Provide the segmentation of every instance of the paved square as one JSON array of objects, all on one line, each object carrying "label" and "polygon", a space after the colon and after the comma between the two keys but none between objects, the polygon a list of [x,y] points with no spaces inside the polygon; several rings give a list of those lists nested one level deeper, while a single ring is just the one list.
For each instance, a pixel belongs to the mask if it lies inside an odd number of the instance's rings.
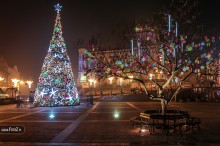
[{"label": "paved square", "polygon": [[9,134],[3,133],[0,134],[0,145],[80,145],[98,145],[96,146],[111,145],[115,146],[118,145],[176,145],[220,145],[220,125],[219,127],[220,119],[220,103],[191,102],[183,103],[171,103],[167,109],[176,109],[189,111],[191,115],[201,118],[202,122],[201,127],[201,132],[197,131],[194,133],[185,132],[182,137],[178,132],[166,135],[158,132],[151,134],[148,133],[150,132],[140,133],[138,128],[133,128],[129,118],[131,118],[138,115],[141,111],[153,109],[160,109],[160,102],[96,102],[93,106],[88,107],[84,105],[69,107],[42,107],[34,108],[24,107],[18,108],[14,105],[0,105],[0,126],[24,126],[25,130],[24,134],[17,134],[13,133]]}]

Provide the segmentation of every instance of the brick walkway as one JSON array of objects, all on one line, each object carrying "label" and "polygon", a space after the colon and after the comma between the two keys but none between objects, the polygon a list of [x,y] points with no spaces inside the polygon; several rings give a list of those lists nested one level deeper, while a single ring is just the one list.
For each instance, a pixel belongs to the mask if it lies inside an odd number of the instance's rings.
[{"label": "brick walkway", "polygon": [[[202,121],[201,130],[200,132],[190,133],[184,133],[182,137],[179,133],[170,133],[168,136],[161,133],[155,133],[150,135],[148,132],[140,133],[138,128],[133,128],[129,119],[139,114],[140,111],[155,109],[160,109],[160,102],[95,102],[95,105],[88,107],[83,105],[72,107],[55,107],[51,108],[47,107],[40,107],[31,109],[27,107],[16,108],[16,105],[8,105],[0,106],[0,126],[16,126],[20,125],[25,127],[25,132],[22,134],[0,134],[0,145],[45,145],[70,145],[85,146],[89,145],[96,146],[121,146],[125,146],[163,145],[195,145],[214,146],[220,145],[220,141],[219,137],[220,133],[220,103],[200,103],[196,102],[186,103],[171,103],[168,109],[176,109],[189,111],[192,116],[200,117]],[[55,117],[51,117],[52,114]]]}]

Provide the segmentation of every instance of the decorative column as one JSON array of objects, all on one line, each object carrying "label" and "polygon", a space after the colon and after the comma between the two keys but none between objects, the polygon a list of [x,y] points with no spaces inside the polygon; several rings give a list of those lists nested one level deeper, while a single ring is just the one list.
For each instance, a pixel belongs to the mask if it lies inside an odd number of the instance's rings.
[{"label": "decorative column", "polygon": [[78,49],[79,58],[78,59],[78,75],[77,82],[77,86],[81,87],[83,82],[87,82],[87,78],[88,77],[84,76],[85,71],[84,73],[83,67],[85,66],[86,68],[86,59],[84,59],[86,49],[85,48],[82,48]]},{"label": "decorative column", "polygon": [[137,41],[138,51],[138,55],[140,61],[141,49],[140,51],[141,47],[141,44],[139,40]]},{"label": "decorative column", "polygon": [[131,39],[131,51],[132,57],[134,54],[134,41],[135,40]]},{"label": "decorative column", "polygon": [[171,16],[172,15],[168,14],[168,32],[171,32]]}]

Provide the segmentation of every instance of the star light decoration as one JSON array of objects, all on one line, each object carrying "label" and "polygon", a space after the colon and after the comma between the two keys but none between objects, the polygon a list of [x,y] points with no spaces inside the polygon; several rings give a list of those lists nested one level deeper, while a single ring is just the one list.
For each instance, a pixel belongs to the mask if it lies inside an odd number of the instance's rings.
[{"label": "star light decoration", "polygon": [[55,93],[59,90],[54,90],[52,87],[52,91],[50,93],[50,97],[55,96]]},{"label": "star light decoration", "polygon": [[45,96],[43,95],[48,95],[46,94],[48,93],[44,92],[44,88],[42,92],[40,92],[40,96],[43,97]]},{"label": "star light decoration", "polygon": [[55,9],[57,12],[58,14],[61,10],[62,6],[58,3],[57,5],[54,5]]}]

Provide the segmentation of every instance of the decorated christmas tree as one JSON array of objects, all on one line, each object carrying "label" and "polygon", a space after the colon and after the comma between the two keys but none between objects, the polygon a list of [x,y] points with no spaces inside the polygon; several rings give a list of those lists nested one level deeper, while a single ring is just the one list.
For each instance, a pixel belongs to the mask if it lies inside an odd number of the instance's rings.
[{"label": "decorated christmas tree", "polygon": [[52,38],[50,42],[49,49],[44,61],[36,90],[35,97],[35,103],[34,101],[35,106],[59,106],[78,105],[79,101],[78,94],[74,77],[72,70],[71,65],[70,59],[67,53],[66,46],[64,39],[62,35],[62,30],[60,12],[62,7],[58,4],[54,6],[57,13],[57,14],[54,27],[53,34]]}]

